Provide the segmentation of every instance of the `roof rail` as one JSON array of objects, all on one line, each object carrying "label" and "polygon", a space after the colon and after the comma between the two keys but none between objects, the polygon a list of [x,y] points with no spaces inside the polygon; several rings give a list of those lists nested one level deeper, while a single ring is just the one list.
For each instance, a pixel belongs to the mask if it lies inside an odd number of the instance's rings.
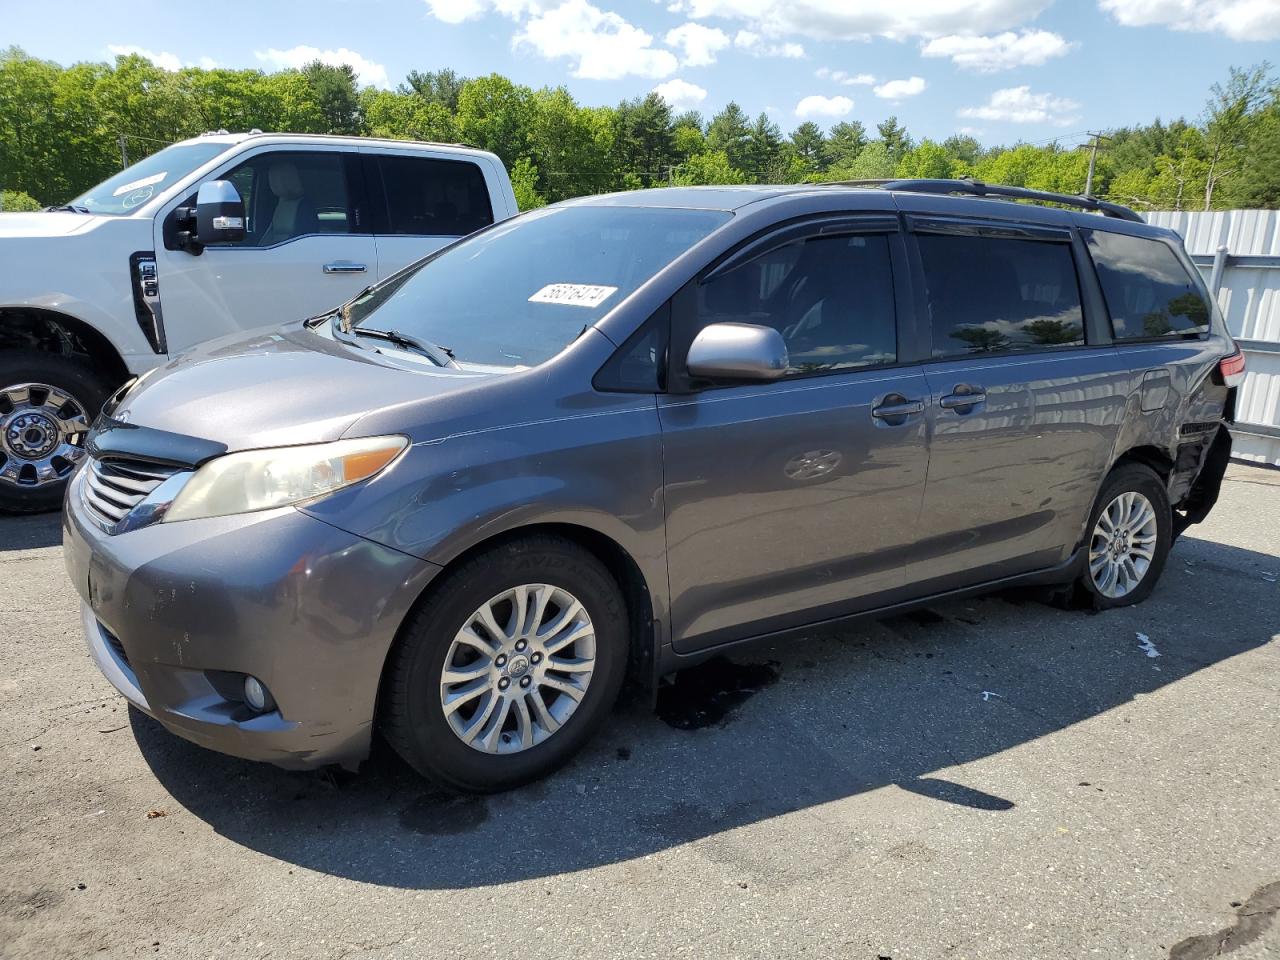
[{"label": "roof rail", "polygon": [[839,185],[856,186],[874,186],[886,190],[938,194],[959,194],[982,197],[994,197],[1056,203],[1101,213],[1107,216],[1139,223],[1145,222],[1141,216],[1128,207],[1088,196],[1042,191],[1013,186],[993,185],[970,179],[894,179],[884,180],[843,181]]}]

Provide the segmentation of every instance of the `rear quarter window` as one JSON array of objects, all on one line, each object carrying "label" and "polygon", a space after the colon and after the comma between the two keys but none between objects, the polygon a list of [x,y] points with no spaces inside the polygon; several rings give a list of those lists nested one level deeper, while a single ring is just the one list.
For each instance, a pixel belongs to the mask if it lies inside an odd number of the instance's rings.
[{"label": "rear quarter window", "polygon": [[477,165],[467,161],[420,157],[378,155],[376,161],[387,204],[387,232],[402,235],[438,236],[464,236],[490,224],[493,218],[488,190],[483,173]]},{"label": "rear quarter window", "polygon": [[1110,316],[1114,335],[1118,340],[1172,337],[1205,336],[1210,330],[1210,310],[1198,284],[1194,281],[1172,249],[1162,241],[1096,230],[1086,231],[1086,238]]}]

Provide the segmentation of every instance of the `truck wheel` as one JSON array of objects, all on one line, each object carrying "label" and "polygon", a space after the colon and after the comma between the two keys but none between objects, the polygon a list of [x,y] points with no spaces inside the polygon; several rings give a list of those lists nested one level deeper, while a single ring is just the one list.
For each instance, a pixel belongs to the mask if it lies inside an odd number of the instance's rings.
[{"label": "truck wheel", "polygon": [[381,734],[416,771],[452,789],[473,792],[498,792],[544,776],[566,762],[599,728],[620,691],[628,648],[628,622],[623,598],[608,571],[595,557],[568,540],[535,534],[488,549],[447,573],[405,625],[398,646],[389,659],[382,689]]},{"label": "truck wheel", "polygon": [[86,455],[84,442],[90,427],[111,389],[99,374],[81,362],[50,353],[17,350],[0,352],[0,513],[35,513],[59,508],[69,476]]}]

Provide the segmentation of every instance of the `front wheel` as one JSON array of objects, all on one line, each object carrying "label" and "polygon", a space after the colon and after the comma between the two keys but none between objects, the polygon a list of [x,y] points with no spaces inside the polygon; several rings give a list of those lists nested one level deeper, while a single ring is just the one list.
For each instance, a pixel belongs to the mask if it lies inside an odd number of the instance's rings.
[{"label": "front wheel", "polygon": [[530,536],[494,547],[447,573],[406,624],[385,671],[380,719],[383,736],[418,772],[456,789],[483,793],[507,789],[548,774],[570,759],[598,729],[620,690],[627,658],[628,620],[618,585],[598,559],[572,542],[551,536]]},{"label": "front wheel", "polygon": [[85,455],[84,440],[110,389],[93,369],[76,360],[42,351],[0,351],[0,511],[12,513],[35,513],[59,508],[68,478]]},{"label": "front wheel", "polygon": [[1087,566],[1080,580],[1080,587],[1095,609],[1105,609],[1139,603],[1151,593],[1163,569],[1172,541],[1172,514],[1164,484],[1155,472],[1143,465],[1131,463],[1114,469],[1104,483],[1091,516],[1087,545]]}]

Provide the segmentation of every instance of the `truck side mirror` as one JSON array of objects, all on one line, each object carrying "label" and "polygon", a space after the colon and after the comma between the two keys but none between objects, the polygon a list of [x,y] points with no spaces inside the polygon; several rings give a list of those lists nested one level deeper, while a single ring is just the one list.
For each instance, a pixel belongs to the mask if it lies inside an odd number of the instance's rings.
[{"label": "truck side mirror", "polygon": [[244,203],[235,186],[227,180],[216,180],[202,183],[197,194],[195,240],[202,245],[242,241],[246,236]]}]

